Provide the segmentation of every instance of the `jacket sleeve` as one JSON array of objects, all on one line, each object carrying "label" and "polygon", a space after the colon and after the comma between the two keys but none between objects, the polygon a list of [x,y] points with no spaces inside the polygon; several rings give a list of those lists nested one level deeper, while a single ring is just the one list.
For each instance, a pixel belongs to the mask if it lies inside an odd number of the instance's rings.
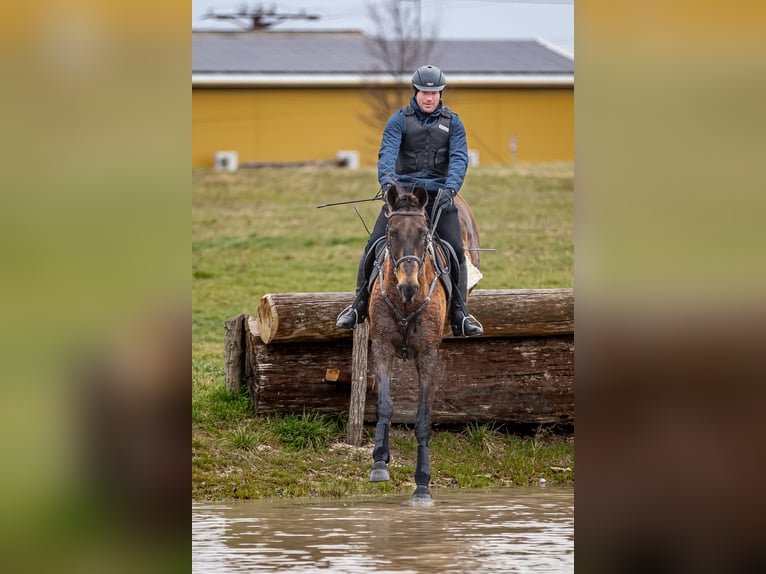
[{"label": "jacket sleeve", "polygon": [[451,123],[451,130],[449,148],[449,167],[445,187],[459,192],[462,186],[466,173],[468,165],[468,159],[466,133],[464,125],[459,117],[453,112]]},{"label": "jacket sleeve", "polygon": [[406,123],[404,120],[404,116],[401,112],[397,111],[389,119],[384,130],[378,156],[378,178],[381,186],[388,183],[395,184],[396,176],[395,167],[404,133]]}]

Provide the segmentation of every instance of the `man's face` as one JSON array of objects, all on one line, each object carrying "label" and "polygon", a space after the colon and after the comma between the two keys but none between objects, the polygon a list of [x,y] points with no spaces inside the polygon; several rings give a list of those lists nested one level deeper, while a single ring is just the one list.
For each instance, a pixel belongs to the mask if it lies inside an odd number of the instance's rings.
[{"label": "man's face", "polygon": [[441,92],[435,91],[418,91],[415,97],[420,108],[424,111],[429,113],[435,110],[440,100]]}]

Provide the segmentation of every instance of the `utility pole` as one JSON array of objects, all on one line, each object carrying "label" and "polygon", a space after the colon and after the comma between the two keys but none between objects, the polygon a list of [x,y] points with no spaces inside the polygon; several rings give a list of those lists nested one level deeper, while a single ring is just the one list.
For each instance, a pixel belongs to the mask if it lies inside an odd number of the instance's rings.
[{"label": "utility pole", "polygon": [[209,19],[230,20],[244,29],[254,31],[267,29],[277,24],[287,20],[317,20],[321,17],[316,14],[307,14],[305,10],[295,13],[278,13],[274,7],[267,10],[260,4],[249,10],[245,4],[236,13],[217,13],[211,8],[203,17],[203,19]]}]

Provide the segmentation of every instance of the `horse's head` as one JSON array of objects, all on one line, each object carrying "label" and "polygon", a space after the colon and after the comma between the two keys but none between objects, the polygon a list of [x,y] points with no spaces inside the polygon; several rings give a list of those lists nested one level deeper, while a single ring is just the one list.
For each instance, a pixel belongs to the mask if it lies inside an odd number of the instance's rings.
[{"label": "horse's head", "polygon": [[419,280],[425,265],[428,243],[428,224],[425,208],[428,201],[428,193],[421,187],[417,187],[410,191],[398,186],[389,189],[385,199],[389,208],[389,218],[387,232],[387,245],[397,283],[397,288],[405,303],[411,302],[420,288]]}]

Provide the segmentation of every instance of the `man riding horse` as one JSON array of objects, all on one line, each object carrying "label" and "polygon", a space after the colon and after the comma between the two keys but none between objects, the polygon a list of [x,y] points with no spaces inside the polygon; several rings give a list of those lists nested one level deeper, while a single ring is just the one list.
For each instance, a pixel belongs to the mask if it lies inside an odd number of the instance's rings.
[{"label": "man riding horse", "polygon": [[[484,332],[481,323],[468,313],[466,306],[468,269],[462,240],[460,223],[454,200],[463,183],[468,164],[465,126],[457,114],[442,104],[441,94],[446,85],[446,78],[438,67],[427,65],[416,69],[412,78],[414,93],[409,104],[393,114],[385,127],[379,152],[378,177],[384,199],[395,183],[411,188],[422,187],[428,191],[429,199],[426,209],[431,221],[440,209],[436,230],[439,237],[449,243],[454,251],[458,266],[452,273],[453,285],[451,300],[450,321],[453,335],[467,337],[480,335]],[[374,246],[386,233],[388,207],[384,204],[378,217],[360,262],[358,270],[355,301],[338,316],[336,324],[339,328],[350,329],[367,318],[369,298],[369,281],[375,261]]]}]

